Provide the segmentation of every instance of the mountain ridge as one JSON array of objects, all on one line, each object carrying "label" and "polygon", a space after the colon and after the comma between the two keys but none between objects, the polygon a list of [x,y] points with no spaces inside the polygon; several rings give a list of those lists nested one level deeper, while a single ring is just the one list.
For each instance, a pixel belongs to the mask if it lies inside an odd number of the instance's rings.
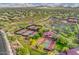
[{"label": "mountain ridge", "polygon": [[47,7],[79,7],[79,3],[0,3],[0,8],[3,7],[40,7],[38,6]]}]

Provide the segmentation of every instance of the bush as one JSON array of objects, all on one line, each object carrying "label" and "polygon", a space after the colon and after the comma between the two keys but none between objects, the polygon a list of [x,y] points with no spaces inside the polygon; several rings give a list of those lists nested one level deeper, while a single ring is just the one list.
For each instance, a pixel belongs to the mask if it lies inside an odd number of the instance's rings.
[{"label": "bush", "polygon": [[67,47],[63,47],[62,50],[62,52],[66,52],[70,49]]},{"label": "bush", "polygon": [[9,41],[15,41],[16,40],[16,36],[8,36]]},{"label": "bush", "polygon": [[35,39],[30,39],[30,44],[31,46],[35,46],[37,42],[36,41]]},{"label": "bush", "polygon": [[56,50],[60,52],[61,52],[61,50],[63,46],[59,44],[56,44],[55,49]]},{"label": "bush", "polygon": [[20,48],[16,49],[16,54],[19,55],[26,55],[27,53],[27,52],[26,48]]}]

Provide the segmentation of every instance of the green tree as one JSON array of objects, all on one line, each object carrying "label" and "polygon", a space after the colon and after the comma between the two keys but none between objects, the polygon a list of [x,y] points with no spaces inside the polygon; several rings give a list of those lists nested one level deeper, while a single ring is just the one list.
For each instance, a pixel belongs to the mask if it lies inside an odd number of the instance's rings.
[{"label": "green tree", "polygon": [[66,37],[65,37],[61,35],[60,35],[57,41],[61,43],[62,44],[67,45],[68,42]]},{"label": "green tree", "polygon": [[38,39],[40,36],[38,32],[37,34],[36,34],[31,38],[34,39]]}]

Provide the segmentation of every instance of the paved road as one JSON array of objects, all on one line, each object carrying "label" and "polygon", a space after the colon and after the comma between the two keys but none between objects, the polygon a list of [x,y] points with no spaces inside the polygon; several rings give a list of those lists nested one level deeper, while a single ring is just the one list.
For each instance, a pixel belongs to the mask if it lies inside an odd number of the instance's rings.
[{"label": "paved road", "polygon": [[9,42],[8,41],[6,37],[4,32],[0,30],[0,55],[11,55],[12,53]]}]

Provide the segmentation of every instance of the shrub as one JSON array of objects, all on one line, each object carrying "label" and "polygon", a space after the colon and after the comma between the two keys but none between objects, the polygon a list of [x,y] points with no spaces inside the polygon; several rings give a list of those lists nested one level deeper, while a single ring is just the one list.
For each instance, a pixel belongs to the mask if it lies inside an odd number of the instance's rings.
[{"label": "shrub", "polygon": [[67,47],[63,47],[62,50],[62,52],[66,52],[70,49]]},{"label": "shrub", "polygon": [[16,49],[16,54],[19,55],[26,55],[27,53],[27,49],[25,48],[20,48]]}]

